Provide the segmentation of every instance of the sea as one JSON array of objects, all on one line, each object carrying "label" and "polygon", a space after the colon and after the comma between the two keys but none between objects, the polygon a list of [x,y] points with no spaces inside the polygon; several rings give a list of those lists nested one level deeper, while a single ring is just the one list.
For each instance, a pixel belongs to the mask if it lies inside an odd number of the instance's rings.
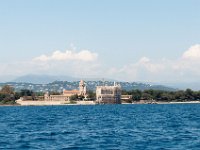
[{"label": "sea", "polygon": [[200,150],[200,104],[140,104],[131,104],[129,105],[87,105],[51,106],[0,106],[0,149],[6,150],[7,149],[32,150],[32,149],[51,150],[80,149],[87,150],[91,149],[108,150],[124,150],[128,149],[133,150]]}]

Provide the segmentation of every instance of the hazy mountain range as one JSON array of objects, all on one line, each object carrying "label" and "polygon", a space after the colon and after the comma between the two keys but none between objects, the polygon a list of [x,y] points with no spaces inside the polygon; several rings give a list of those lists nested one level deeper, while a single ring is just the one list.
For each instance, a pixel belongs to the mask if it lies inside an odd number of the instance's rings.
[{"label": "hazy mountain range", "polygon": [[[18,77],[14,79],[13,80],[13,76],[8,82],[3,82],[6,83],[11,82],[20,83],[24,83],[41,84],[47,84],[52,83],[55,81],[63,81],[74,82],[78,81],[82,79],[86,81],[103,81],[103,80],[107,81],[111,81],[112,82],[117,80],[110,79],[104,78],[106,79],[100,78],[80,78],[68,76],[62,76],[44,75],[46,74],[42,75],[28,74],[30,75],[26,75]],[[200,83],[196,82],[198,83],[190,82],[192,83],[149,83],[137,82],[133,82],[131,83],[135,83],[135,87],[140,88],[138,89],[143,89],[144,85],[148,85],[146,87],[150,88],[159,89],[159,88],[164,89],[172,90],[177,89],[181,89],[186,90],[184,89],[190,88],[194,90],[200,90]],[[5,78],[1,78],[0,76],[0,80],[3,84],[2,80]],[[128,89],[132,87],[130,85]],[[119,80],[118,82],[120,82]],[[141,86],[138,86],[139,85]]]},{"label": "hazy mountain range", "polygon": [[46,84],[56,81],[76,81],[80,79],[78,78],[77,78],[69,76],[61,76],[45,75],[40,75],[28,74],[30,75],[26,75],[19,77],[18,77],[10,82],[22,82],[26,83],[41,84]]},{"label": "hazy mountain range", "polygon": [[46,84],[56,81],[67,81],[71,82],[74,81],[78,81],[82,79],[86,81],[98,81],[103,80],[110,81],[114,81],[116,80],[105,78],[106,79],[100,78],[80,78],[68,76],[61,76],[45,75],[40,75],[28,74],[30,75],[25,75],[17,78],[13,80],[10,81],[13,82],[23,82],[27,83],[40,84]]},{"label": "hazy mountain range", "polygon": [[[42,75],[26,75],[17,78],[9,82],[0,83],[0,87],[1,86],[8,84],[15,88],[16,91],[20,91],[22,89],[28,89],[39,92],[52,91],[61,91],[64,89],[77,89],[81,78],[78,78],[67,76],[60,76]],[[131,90],[135,89],[144,90],[149,89],[162,90],[173,91],[177,89],[161,85],[154,85],[146,83],[134,82],[127,82],[117,81],[122,87],[123,90]],[[96,88],[96,86],[105,84],[106,85],[113,85],[114,81],[113,79],[93,78],[82,78],[86,83],[87,85],[87,89],[90,90],[94,91]]]}]

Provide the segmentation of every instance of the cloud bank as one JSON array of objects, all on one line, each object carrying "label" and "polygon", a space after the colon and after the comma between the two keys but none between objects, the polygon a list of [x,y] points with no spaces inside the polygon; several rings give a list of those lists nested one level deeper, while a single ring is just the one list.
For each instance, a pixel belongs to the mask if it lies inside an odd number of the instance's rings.
[{"label": "cloud bank", "polygon": [[192,61],[196,60],[194,61],[200,61],[200,45],[199,44],[195,44],[197,45],[192,46],[186,51],[183,53],[182,58],[185,59],[194,60]]},{"label": "cloud bank", "polygon": [[64,52],[58,50],[49,55],[45,54],[39,56],[34,58],[30,61],[19,62],[15,62],[7,64],[0,64],[0,74],[9,75],[19,75],[17,76],[28,74],[42,74],[61,75],[65,75],[77,77],[92,78],[100,77],[109,78],[125,81],[133,81],[156,82],[189,82],[200,81],[200,68],[199,70],[200,62],[200,43],[192,46],[185,51],[177,58],[173,60],[168,59],[164,58],[157,60],[149,58],[145,56],[137,60],[138,61],[127,64],[121,67],[112,66],[112,61],[109,65],[103,63],[103,60],[99,60],[98,54],[93,52],[89,50],[82,50],[78,51],[70,50],[62,51]]},{"label": "cloud bank", "polygon": [[49,56],[44,54],[33,59],[35,61],[83,61],[87,62],[96,60],[98,56],[98,54],[97,53],[93,53],[88,50],[83,50],[79,52],[71,51],[72,50],[67,50],[64,52],[62,52],[58,50],[54,52],[50,55]]},{"label": "cloud bank", "polygon": [[189,82],[200,81],[200,68],[199,70],[200,62],[200,44],[197,44],[192,46],[187,50],[179,57],[176,59],[172,60],[164,58],[163,58],[159,60],[153,60],[147,57],[143,57],[138,60],[137,62],[130,64],[128,64],[120,68],[116,68],[114,67],[110,69],[109,74],[109,75],[113,75],[116,79],[120,79],[120,80],[124,79],[128,81],[135,81],[156,82]]},{"label": "cloud bank", "polygon": [[62,51],[58,50],[49,55],[45,54],[36,57],[29,61],[24,61],[5,63],[0,64],[0,74],[2,74],[5,76],[12,75],[19,76],[29,74],[42,74],[59,75],[63,75],[79,77],[81,76],[88,77],[95,76],[95,73],[99,73],[99,72],[95,70],[99,70],[98,55],[97,53],[92,52],[89,50],[79,50],[81,51],[70,50]]}]

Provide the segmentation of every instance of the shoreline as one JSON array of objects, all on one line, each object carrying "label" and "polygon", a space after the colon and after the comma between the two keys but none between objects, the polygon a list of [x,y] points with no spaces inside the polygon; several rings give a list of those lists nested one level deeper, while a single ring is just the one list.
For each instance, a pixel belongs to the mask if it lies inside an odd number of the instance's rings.
[{"label": "shoreline", "polygon": [[166,104],[200,104],[200,101],[189,101],[187,102],[165,102],[167,103],[162,102],[158,102],[158,104],[163,104],[161,103]]},{"label": "shoreline", "polygon": [[[67,106],[76,105],[99,105],[94,103],[96,102],[92,101],[77,101],[77,103],[68,103],[61,101],[16,101],[16,104],[10,104],[0,105],[0,107],[6,106],[4,107],[13,106],[65,106],[69,105]],[[186,102],[163,102],[147,103],[120,103],[123,105],[135,105],[152,104],[161,104],[159,105],[164,104],[200,104],[200,101],[190,101]],[[104,105],[108,105],[110,104],[106,104]]]},{"label": "shoreline", "polygon": [[45,106],[60,105],[95,105],[95,102],[93,101],[77,101],[74,103],[69,102],[71,101],[28,101],[18,100],[15,102],[21,106]]},{"label": "shoreline", "polygon": [[176,101],[172,102],[163,102],[157,101],[159,102],[151,103],[131,103],[134,104],[200,104],[200,101],[193,101],[179,102],[174,102]]}]

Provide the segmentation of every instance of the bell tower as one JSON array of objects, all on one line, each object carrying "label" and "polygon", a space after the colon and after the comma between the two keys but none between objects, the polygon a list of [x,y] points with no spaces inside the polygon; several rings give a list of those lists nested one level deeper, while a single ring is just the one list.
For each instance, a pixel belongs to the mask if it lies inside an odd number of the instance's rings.
[{"label": "bell tower", "polygon": [[82,79],[79,83],[79,95],[85,96],[86,94],[86,86],[83,80]]}]

